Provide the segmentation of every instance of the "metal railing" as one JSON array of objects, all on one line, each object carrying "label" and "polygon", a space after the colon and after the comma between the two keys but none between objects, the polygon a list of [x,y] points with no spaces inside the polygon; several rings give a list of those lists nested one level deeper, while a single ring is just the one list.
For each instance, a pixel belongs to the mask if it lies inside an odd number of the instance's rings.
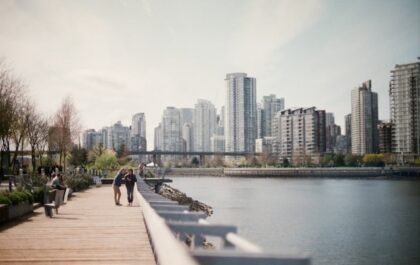
[{"label": "metal railing", "polygon": [[[230,265],[237,264],[246,265],[250,264],[269,265],[306,265],[310,264],[310,259],[301,253],[292,253],[274,254],[266,253],[259,247],[238,235],[236,226],[229,225],[211,224],[205,220],[207,216],[203,213],[193,212],[189,211],[187,206],[181,205],[174,201],[167,199],[160,195],[155,193],[151,189],[142,179],[138,178],[137,187],[137,194],[143,213],[144,219],[157,263],[160,265],[209,265],[213,264]],[[206,244],[208,238],[215,239],[220,244]]]}]

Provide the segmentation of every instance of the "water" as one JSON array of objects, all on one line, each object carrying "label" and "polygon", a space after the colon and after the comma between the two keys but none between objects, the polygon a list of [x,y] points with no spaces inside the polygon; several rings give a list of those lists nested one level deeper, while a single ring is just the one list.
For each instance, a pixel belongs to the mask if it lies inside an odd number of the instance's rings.
[{"label": "water", "polygon": [[259,245],[269,252],[276,252],[289,249],[300,250],[310,255],[312,259],[312,264],[358,264],[362,265],[381,264],[420,264],[420,181],[413,181],[334,179],[300,179],[191,177],[174,177],[172,185],[196,199],[208,204],[214,208],[214,215],[208,219],[212,223],[235,224],[239,229],[239,234]]}]

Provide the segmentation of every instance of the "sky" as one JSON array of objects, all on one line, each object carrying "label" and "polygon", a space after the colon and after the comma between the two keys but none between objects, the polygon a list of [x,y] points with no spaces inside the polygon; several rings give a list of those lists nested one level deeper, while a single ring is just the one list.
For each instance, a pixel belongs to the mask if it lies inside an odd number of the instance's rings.
[{"label": "sky", "polygon": [[420,1],[398,0],[343,1],[293,0],[288,1],[242,0],[181,0],[177,1],[143,0],[110,0],[24,1],[0,0],[0,56],[15,73],[26,82],[29,94],[46,116],[52,116],[66,96],[72,96],[84,129],[108,127],[119,120],[128,126],[134,113],[142,112],[146,114],[148,149],[153,149],[153,131],[160,121],[164,109],[168,106],[193,108],[198,99],[209,99],[219,110],[225,100],[225,75],[231,72],[244,72],[257,79],[257,102],[265,95],[274,94],[285,99],[286,108],[314,106],[334,113],[337,124],[344,126],[344,115],[351,112],[350,91],[368,79],[372,80],[373,91],[379,94],[379,119],[389,120],[389,89],[390,72],[396,64],[415,62],[420,55]]}]

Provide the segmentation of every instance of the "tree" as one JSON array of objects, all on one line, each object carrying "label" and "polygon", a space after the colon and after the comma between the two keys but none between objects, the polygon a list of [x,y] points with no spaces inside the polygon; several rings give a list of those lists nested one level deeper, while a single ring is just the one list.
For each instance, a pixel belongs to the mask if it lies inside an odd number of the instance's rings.
[{"label": "tree", "polygon": [[359,166],[361,164],[362,160],[361,156],[351,154],[347,154],[344,159],[345,165],[348,166],[352,167]]},{"label": "tree", "polygon": [[198,167],[198,166],[200,163],[199,159],[197,157],[193,157],[191,162],[192,166],[197,167]]},{"label": "tree", "polygon": [[31,148],[31,153],[32,167],[35,173],[36,167],[36,163],[37,153],[40,160],[44,151],[48,134],[48,124],[47,120],[42,118],[40,114],[34,109],[29,115],[27,127],[27,134],[28,142]]},{"label": "tree", "polygon": [[365,154],[363,157],[363,163],[367,166],[378,166],[383,167],[385,163],[384,162],[384,158],[383,154]]},{"label": "tree", "polygon": [[69,164],[76,166],[84,166],[87,164],[88,160],[88,154],[87,150],[76,145],[74,145],[72,149],[68,158],[68,159]]},{"label": "tree", "polygon": [[287,158],[283,158],[282,162],[282,166],[285,167],[289,167],[290,165],[290,163],[288,159]]},{"label": "tree", "polygon": [[80,125],[76,110],[72,100],[70,97],[65,98],[60,107],[56,113],[54,119],[54,124],[50,132],[51,136],[52,143],[56,144],[57,150],[59,153],[59,161],[61,165],[64,161],[64,171],[66,167],[66,159],[68,152],[71,148],[74,142],[78,136],[80,132]]},{"label": "tree", "polygon": [[115,152],[111,151],[112,150],[108,150],[102,154],[98,157],[96,159],[95,164],[95,168],[103,170],[111,170],[118,167],[119,166]]},{"label": "tree", "polygon": [[16,77],[6,65],[3,61],[0,61],[0,131],[0,140],[1,144],[0,153],[0,158],[2,161],[1,166],[3,166],[3,159],[7,160],[7,167],[9,167],[11,163],[10,154],[10,150],[12,139],[13,131],[16,126],[15,125],[17,113],[21,109],[22,105],[21,103],[24,97],[25,86],[22,80]]},{"label": "tree", "polygon": [[88,162],[90,163],[94,163],[97,157],[98,157],[103,154],[106,150],[104,147],[103,143],[99,143],[101,144],[96,145],[89,151],[88,158]]}]

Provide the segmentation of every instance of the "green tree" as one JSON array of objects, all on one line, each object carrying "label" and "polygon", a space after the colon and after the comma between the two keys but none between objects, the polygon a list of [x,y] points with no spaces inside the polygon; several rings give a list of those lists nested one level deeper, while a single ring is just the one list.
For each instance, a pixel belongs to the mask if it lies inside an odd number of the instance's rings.
[{"label": "green tree", "polygon": [[321,160],[321,165],[324,166],[334,166],[335,164],[334,159],[334,155],[332,154],[324,154]]},{"label": "green tree", "polygon": [[83,166],[87,164],[88,160],[88,155],[87,150],[76,145],[71,149],[70,154],[68,160],[69,164],[76,166]]},{"label": "green tree", "polygon": [[365,154],[363,157],[363,161],[364,165],[369,166],[380,166],[380,167],[384,166],[384,155],[382,154]]},{"label": "green tree", "polygon": [[96,159],[95,163],[95,167],[96,169],[107,170],[111,170],[117,168],[119,165],[117,159],[117,158],[114,152],[107,150],[109,151],[107,151],[98,157]]},{"label": "green tree", "polygon": [[286,158],[285,157],[282,161],[282,166],[285,167],[289,167],[290,165],[290,163],[288,159]]},{"label": "green tree", "polygon": [[360,165],[362,161],[361,156],[351,154],[347,154],[344,159],[345,165],[351,167],[359,166]]}]

